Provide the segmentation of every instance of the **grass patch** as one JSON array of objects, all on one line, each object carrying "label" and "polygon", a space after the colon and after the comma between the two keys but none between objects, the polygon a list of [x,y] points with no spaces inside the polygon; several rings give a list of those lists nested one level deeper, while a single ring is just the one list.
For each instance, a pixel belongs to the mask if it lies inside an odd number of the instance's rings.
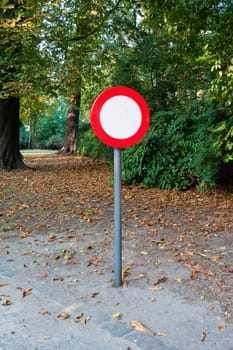
[{"label": "grass patch", "polygon": [[56,153],[58,151],[56,150],[21,150],[21,154],[24,156],[34,156],[47,155],[51,155]]}]

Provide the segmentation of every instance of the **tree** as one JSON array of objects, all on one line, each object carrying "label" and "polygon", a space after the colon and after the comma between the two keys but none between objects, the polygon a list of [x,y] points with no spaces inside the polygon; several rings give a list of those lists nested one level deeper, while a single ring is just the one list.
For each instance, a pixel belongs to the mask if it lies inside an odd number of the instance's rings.
[{"label": "tree", "polygon": [[110,15],[116,11],[122,0],[118,0],[112,1],[108,0],[102,1],[92,0],[88,2],[80,0],[69,0],[63,1],[57,6],[58,1],[50,1],[45,10],[46,15],[45,30],[45,42],[44,40],[45,49],[52,53],[53,59],[60,63],[60,66],[53,76],[56,82],[58,93],[63,94],[68,98],[69,96],[70,105],[68,109],[67,117],[66,134],[65,143],[61,150],[62,153],[72,154],[76,152],[76,139],[78,124],[79,114],[81,106],[81,97],[89,81],[87,77],[93,74],[102,59],[99,54],[101,51],[101,33],[107,28]]},{"label": "tree", "polygon": [[19,99],[16,97],[9,97],[4,99],[0,99],[0,169],[6,169],[10,170],[16,168],[25,168],[22,158],[19,151]]},{"label": "tree", "polygon": [[[231,60],[233,50],[231,36],[232,16],[232,1],[217,2],[213,1],[153,1],[143,2],[134,2],[139,15],[135,17],[141,19],[130,37],[129,45],[122,46],[118,53],[118,64],[115,77],[118,82],[128,82],[141,91],[152,107],[152,118],[150,131],[144,141],[132,148],[125,151],[123,159],[123,166],[124,180],[129,183],[140,182],[147,186],[155,185],[164,188],[178,187],[184,189],[194,184],[198,184],[203,188],[208,184],[213,185],[217,179],[221,164],[232,151],[233,147],[232,136],[232,69]],[[129,41],[129,36],[124,35]]]},{"label": "tree", "polygon": [[[19,143],[12,139],[18,135],[19,117],[19,100],[26,94],[34,92],[45,94],[54,92],[75,97],[76,103],[80,101],[82,87],[82,76],[89,59],[96,51],[98,33],[101,27],[105,24],[109,14],[119,5],[120,0],[114,2],[107,0],[103,2],[94,0],[88,2],[80,0],[73,0],[57,1],[53,0],[38,2],[34,0],[3,0],[1,4],[0,21],[0,65],[1,73],[0,86],[1,90],[0,139],[0,167],[10,169],[24,166],[19,150]],[[67,147],[69,152],[75,150],[75,145]],[[11,118],[7,117],[6,107],[11,114]],[[72,119],[68,112],[68,120]],[[80,109],[76,106],[75,113]],[[11,152],[14,147],[14,156]],[[78,123],[72,123],[75,127]],[[6,125],[12,123],[11,127]],[[11,149],[8,147],[11,142]],[[18,103],[14,102],[18,99]]]},{"label": "tree", "polygon": [[60,152],[60,153],[71,154],[76,154],[76,140],[77,132],[79,124],[79,118],[80,104],[81,96],[82,95],[78,94],[76,96],[72,96],[70,100],[70,107],[68,111],[66,123],[66,127],[65,144],[62,148]]},{"label": "tree", "polygon": [[14,1],[8,0],[2,0],[0,7],[0,68],[1,72],[0,85],[0,168],[10,170],[16,168],[25,168],[19,148],[19,119],[20,97],[30,91],[36,86],[38,81],[40,81],[43,70],[42,58],[38,49],[38,33],[40,27],[38,13],[39,9],[36,1],[28,0],[18,0]]}]

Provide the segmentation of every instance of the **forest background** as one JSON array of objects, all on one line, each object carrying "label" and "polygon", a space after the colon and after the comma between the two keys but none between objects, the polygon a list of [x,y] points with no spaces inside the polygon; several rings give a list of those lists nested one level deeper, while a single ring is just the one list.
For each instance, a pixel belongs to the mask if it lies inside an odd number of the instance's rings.
[{"label": "forest background", "polygon": [[[19,148],[36,147],[61,149],[63,153],[74,154],[78,150],[79,155],[100,158],[111,159],[112,150],[100,142],[92,132],[89,121],[89,111],[95,97],[104,89],[113,85],[127,85],[141,93],[148,103],[151,113],[151,126],[145,138],[137,145],[123,151],[123,181],[128,184],[141,184],[146,187],[154,186],[164,189],[187,189],[195,185],[201,190],[224,180],[231,180],[233,137],[233,43],[232,38],[233,16],[233,1],[193,0],[184,1],[148,0],[103,0],[62,0],[38,1],[32,0],[1,0],[0,18],[0,168],[9,169],[21,167],[23,163]],[[21,129],[19,142],[19,125]]]}]

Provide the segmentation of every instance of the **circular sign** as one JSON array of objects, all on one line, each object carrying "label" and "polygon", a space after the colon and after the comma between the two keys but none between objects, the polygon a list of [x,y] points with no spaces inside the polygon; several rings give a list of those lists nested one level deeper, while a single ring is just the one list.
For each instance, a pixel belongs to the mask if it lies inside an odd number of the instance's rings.
[{"label": "circular sign", "polygon": [[109,88],[101,93],[94,102],[91,109],[91,120],[90,118],[91,125],[95,133],[100,140],[111,147],[120,148],[125,148],[133,145],[140,141],[144,136],[148,129],[150,121],[150,113],[146,102],[142,96],[136,91],[130,88],[123,86],[117,86]]}]

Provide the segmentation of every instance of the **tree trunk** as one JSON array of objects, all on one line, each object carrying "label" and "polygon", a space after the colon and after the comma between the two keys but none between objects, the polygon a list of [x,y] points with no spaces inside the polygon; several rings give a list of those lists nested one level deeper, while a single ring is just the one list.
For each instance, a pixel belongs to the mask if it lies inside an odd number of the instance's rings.
[{"label": "tree trunk", "polygon": [[0,99],[0,169],[10,170],[19,168],[23,169],[27,168],[22,159],[22,155],[20,154],[19,141],[19,125],[20,127],[19,118],[19,99],[16,97],[10,97],[8,98]]},{"label": "tree trunk", "polygon": [[81,95],[82,94],[78,93],[70,98],[71,105],[68,111],[66,125],[66,131],[65,144],[62,148],[60,152],[60,153],[69,154],[76,154],[77,149],[76,148],[76,140],[79,123],[79,116],[81,97]]}]

